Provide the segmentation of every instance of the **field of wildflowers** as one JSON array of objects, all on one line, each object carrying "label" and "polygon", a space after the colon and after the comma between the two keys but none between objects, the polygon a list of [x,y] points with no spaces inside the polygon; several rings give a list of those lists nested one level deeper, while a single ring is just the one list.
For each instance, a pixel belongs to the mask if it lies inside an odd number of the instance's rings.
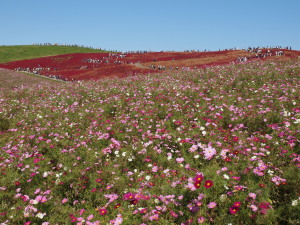
[{"label": "field of wildflowers", "polygon": [[300,59],[296,60],[254,62],[232,66],[218,66],[191,72],[170,72],[117,79],[107,79],[95,82],[73,82],[34,86],[24,86],[0,92],[0,224],[29,225],[75,224],[82,225],[110,224],[143,225],[158,224],[162,225],[179,224],[299,224],[300,198],[299,180],[300,154],[300,107],[299,103],[300,77]]}]

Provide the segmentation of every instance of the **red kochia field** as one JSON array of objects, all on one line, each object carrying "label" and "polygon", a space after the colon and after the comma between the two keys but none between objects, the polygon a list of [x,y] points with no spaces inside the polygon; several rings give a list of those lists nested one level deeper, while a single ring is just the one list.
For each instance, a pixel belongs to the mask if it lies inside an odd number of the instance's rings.
[{"label": "red kochia field", "polygon": [[[117,53],[81,53],[52,56],[34,59],[18,61],[0,64],[0,67],[13,70],[25,71],[42,75],[54,77],[62,79],[73,80],[84,80],[88,79],[97,80],[101,78],[114,76],[121,77],[131,76],[135,74],[141,74],[156,73],[165,70],[188,70],[197,68],[201,68],[213,65],[221,65],[236,62],[237,57],[244,57],[255,58],[255,54],[239,50],[225,50],[227,51],[203,52],[161,52],[139,53],[131,53],[127,54]],[[285,50],[285,57],[295,57],[299,52]]]}]

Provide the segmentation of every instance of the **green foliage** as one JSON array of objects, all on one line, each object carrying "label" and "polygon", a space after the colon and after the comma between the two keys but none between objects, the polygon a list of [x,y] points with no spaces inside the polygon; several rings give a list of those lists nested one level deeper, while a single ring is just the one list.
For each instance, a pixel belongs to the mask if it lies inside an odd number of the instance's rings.
[{"label": "green foliage", "polygon": [[47,56],[58,55],[76,53],[96,53],[109,52],[107,51],[99,50],[95,49],[80,47],[65,46],[61,46],[51,45],[52,46],[44,45],[19,45],[17,46],[0,46],[0,63],[2,63],[21,60],[27,59],[38,58]]},{"label": "green foliage", "polygon": [[9,129],[10,127],[10,123],[8,119],[1,117],[0,118],[0,131],[5,131]]}]

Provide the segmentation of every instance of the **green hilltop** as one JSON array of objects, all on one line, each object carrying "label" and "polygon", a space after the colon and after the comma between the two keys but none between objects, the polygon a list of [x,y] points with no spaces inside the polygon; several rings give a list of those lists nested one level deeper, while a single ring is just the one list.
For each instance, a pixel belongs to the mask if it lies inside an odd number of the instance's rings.
[{"label": "green hilltop", "polygon": [[21,60],[28,59],[37,58],[55,55],[69,54],[76,53],[97,53],[110,52],[108,51],[102,50],[84,47],[71,46],[55,45],[16,45],[14,46],[0,46],[0,63],[2,63]]}]

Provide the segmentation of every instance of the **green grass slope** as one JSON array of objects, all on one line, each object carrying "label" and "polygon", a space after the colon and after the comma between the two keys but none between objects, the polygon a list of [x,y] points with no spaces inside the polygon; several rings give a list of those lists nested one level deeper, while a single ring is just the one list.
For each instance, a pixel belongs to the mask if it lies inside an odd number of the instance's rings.
[{"label": "green grass slope", "polygon": [[68,54],[77,53],[96,53],[107,52],[107,51],[88,48],[80,47],[65,46],[51,45],[17,45],[15,46],[0,46],[0,63],[22,60],[42,57],[54,55]]}]

